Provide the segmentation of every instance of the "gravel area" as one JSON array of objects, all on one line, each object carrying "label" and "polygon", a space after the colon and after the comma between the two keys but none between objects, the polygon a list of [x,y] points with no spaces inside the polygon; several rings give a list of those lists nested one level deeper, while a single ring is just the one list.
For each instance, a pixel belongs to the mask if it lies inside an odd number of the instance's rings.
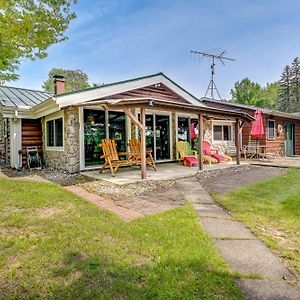
[{"label": "gravel area", "polygon": [[124,197],[129,198],[135,196],[142,195],[142,194],[159,190],[165,190],[171,188],[176,182],[172,180],[168,180],[158,181],[159,180],[151,181],[146,181],[144,182],[140,181],[135,183],[124,185],[119,185],[115,184],[105,181],[99,180],[101,181],[88,182],[79,185],[88,191],[94,193],[103,197],[108,198],[115,200],[124,200]]},{"label": "gravel area", "polygon": [[160,181],[156,180],[143,182],[141,181],[135,183],[124,185],[119,185],[111,183],[107,181],[94,179],[81,174],[71,174],[67,172],[51,168],[35,169],[30,170],[26,169],[16,170],[11,168],[1,167],[0,172],[1,174],[9,178],[22,179],[29,179],[37,181],[45,181],[45,180],[53,182],[63,186],[80,185],[88,191],[92,192],[106,198],[117,200],[124,199],[122,198],[136,196],[156,190],[168,189],[175,184],[175,180],[164,180]]},{"label": "gravel area", "polygon": [[71,174],[67,172],[62,171],[51,168],[45,168],[40,170],[38,169],[30,169],[32,170],[25,169],[17,170],[10,168],[1,168],[1,174],[9,178],[22,179],[32,179],[38,181],[45,181],[45,180],[53,182],[63,186],[72,185],[88,182],[95,181],[95,180],[80,174]]}]

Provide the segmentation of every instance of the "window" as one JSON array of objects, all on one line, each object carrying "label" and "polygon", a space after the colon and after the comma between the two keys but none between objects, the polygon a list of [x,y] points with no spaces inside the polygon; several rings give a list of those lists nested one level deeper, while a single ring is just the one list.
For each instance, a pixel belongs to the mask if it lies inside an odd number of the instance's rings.
[{"label": "window", "polygon": [[274,140],[275,138],[275,121],[273,120],[268,120],[268,139],[270,140]]},{"label": "window", "polygon": [[216,141],[231,141],[232,139],[232,126],[228,125],[214,125],[213,128],[213,139]]},{"label": "window", "polygon": [[178,140],[181,141],[189,141],[189,119],[184,117],[178,117]]},{"label": "window", "polygon": [[63,147],[63,118],[57,118],[59,119],[51,120],[50,120],[46,122],[47,142],[47,146],[50,147]]}]

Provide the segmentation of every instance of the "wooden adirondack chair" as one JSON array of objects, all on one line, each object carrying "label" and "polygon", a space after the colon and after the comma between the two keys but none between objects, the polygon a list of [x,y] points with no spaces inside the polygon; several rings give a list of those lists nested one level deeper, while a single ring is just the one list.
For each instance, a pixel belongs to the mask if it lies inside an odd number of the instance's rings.
[{"label": "wooden adirondack chair", "polygon": [[232,158],[226,155],[222,154],[221,155],[217,149],[213,149],[211,144],[207,141],[204,141],[202,142],[204,154],[209,156],[215,159],[219,163],[224,161],[228,161],[232,160]]},{"label": "wooden adirondack chair", "polygon": [[[197,158],[198,160],[197,150],[195,150],[191,149],[190,143],[186,141],[181,141],[177,142],[177,148],[179,155],[179,161],[183,163],[184,157],[188,156],[192,156]],[[207,155],[203,155],[203,162],[206,163],[210,164],[218,162],[217,161],[217,160]]]},{"label": "wooden adirondack chair", "polygon": [[179,161],[182,162],[186,156],[193,156],[197,158],[197,152],[196,150],[192,150],[190,144],[186,141],[178,141],[177,144],[177,148],[179,155]]},{"label": "wooden adirondack chair", "polygon": [[[140,140],[136,139],[133,139],[129,141],[128,145],[130,149],[130,153],[135,161],[139,164],[141,163],[141,144]],[[152,150],[146,150],[146,164],[152,167],[155,171],[157,170],[152,154]]]},{"label": "wooden adirondack chair", "polygon": [[[115,176],[115,174],[120,166],[130,166],[138,164],[136,163],[132,157],[132,155],[128,152],[118,152],[117,149],[116,143],[114,140],[108,139],[103,139],[99,145],[102,149],[103,153],[104,154],[100,157],[105,159],[105,162],[102,167],[100,171],[101,174],[106,168],[110,168],[110,169],[112,176]],[[126,159],[121,160],[120,157],[125,155]]]}]

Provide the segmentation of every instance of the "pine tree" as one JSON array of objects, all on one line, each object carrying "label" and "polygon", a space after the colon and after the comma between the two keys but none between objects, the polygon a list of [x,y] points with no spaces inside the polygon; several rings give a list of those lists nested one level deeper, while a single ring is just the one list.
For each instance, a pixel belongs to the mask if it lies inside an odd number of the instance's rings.
[{"label": "pine tree", "polygon": [[291,84],[291,70],[290,66],[287,65],[284,69],[282,73],[281,78],[279,82],[279,87],[278,104],[278,108],[280,111],[291,112],[293,111],[293,106],[291,94],[291,89],[292,91]]},{"label": "pine tree", "polygon": [[295,111],[300,111],[300,61],[298,57],[296,57],[293,61],[291,67],[291,98],[292,110]]}]

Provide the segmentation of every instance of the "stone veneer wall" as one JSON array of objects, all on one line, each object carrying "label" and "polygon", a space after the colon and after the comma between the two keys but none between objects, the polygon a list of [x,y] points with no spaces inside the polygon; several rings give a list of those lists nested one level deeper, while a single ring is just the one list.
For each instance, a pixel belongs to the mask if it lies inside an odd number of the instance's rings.
[{"label": "stone veneer wall", "polygon": [[9,163],[9,148],[10,144],[9,135],[9,120],[5,118],[0,114],[0,161],[2,162]]},{"label": "stone veneer wall", "polygon": [[210,120],[204,120],[203,122],[204,140],[205,140],[211,143],[212,143],[212,121]]},{"label": "stone veneer wall", "polygon": [[[80,171],[80,155],[79,134],[79,130],[80,126],[79,121],[79,111],[78,107],[71,107],[71,106],[63,110],[64,112],[64,151],[58,151],[46,150],[44,145],[44,158],[46,166],[66,171],[71,173],[75,173]],[[43,125],[43,140],[45,146],[45,119]]]}]

